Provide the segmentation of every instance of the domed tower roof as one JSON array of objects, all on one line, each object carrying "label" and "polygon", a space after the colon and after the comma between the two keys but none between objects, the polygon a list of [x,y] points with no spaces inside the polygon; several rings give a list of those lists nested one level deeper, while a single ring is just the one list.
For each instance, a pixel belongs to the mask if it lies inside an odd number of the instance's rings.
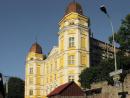
[{"label": "domed tower roof", "polygon": [[66,15],[72,12],[75,12],[79,14],[83,15],[83,11],[81,5],[78,3],[74,1],[72,3],[71,1],[67,7],[65,14]]},{"label": "domed tower roof", "polygon": [[37,54],[42,54],[42,49],[40,45],[36,42],[33,44],[32,45],[31,49],[30,47],[30,52],[39,53]]}]

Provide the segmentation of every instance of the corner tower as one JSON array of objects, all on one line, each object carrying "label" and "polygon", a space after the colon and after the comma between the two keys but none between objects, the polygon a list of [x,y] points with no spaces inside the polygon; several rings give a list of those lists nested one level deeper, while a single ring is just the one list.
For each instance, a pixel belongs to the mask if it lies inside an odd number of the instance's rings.
[{"label": "corner tower", "polygon": [[43,93],[42,95],[43,89],[43,75],[42,64],[43,58],[42,49],[40,45],[36,42],[37,43],[34,43],[30,49],[30,50],[26,58],[26,64],[25,79],[25,98],[42,98],[43,96],[42,97]]},{"label": "corner tower", "polygon": [[59,49],[61,56],[61,61],[62,61],[61,65],[64,66],[65,76],[66,76],[65,81],[74,81],[78,83],[79,77],[79,75],[83,69],[89,67],[90,65],[90,55],[89,50],[90,52],[89,41],[89,21],[87,17],[83,15],[83,10],[80,4],[74,1],[70,3],[69,4],[66,9],[64,17],[63,17],[59,23]]}]

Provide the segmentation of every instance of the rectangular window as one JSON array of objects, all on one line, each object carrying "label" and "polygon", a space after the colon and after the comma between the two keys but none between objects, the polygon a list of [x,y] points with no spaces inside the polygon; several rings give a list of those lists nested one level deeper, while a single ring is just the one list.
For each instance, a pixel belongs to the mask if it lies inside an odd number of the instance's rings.
[{"label": "rectangular window", "polygon": [[68,76],[68,82],[74,81],[74,77],[75,76],[72,75]]},{"label": "rectangular window", "polygon": [[75,56],[74,55],[70,55],[69,57],[68,55],[68,64],[71,65],[75,64]]},{"label": "rectangular window", "polygon": [[33,89],[29,90],[29,95],[33,95],[33,90],[31,90]]},{"label": "rectangular window", "polygon": [[74,37],[69,37],[69,48],[75,47],[75,46],[74,43],[75,45]]},{"label": "rectangular window", "polygon": [[30,68],[29,70],[29,74],[33,74],[33,68]]}]

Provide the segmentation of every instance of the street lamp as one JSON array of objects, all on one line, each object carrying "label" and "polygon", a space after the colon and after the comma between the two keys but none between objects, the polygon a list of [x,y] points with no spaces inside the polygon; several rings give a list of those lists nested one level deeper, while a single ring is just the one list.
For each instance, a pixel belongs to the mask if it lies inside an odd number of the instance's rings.
[{"label": "street lamp", "polygon": [[117,69],[117,63],[116,50],[115,42],[114,31],[113,25],[110,15],[109,15],[105,6],[106,5],[102,5],[101,7],[100,5],[100,10],[106,15],[109,21],[111,28],[113,36],[113,40],[114,54],[114,64],[115,70],[109,74],[111,75],[109,76],[112,76],[115,83],[115,86],[118,81],[119,83],[120,76],[118,75],[122,73],[122,69],[118,70]]},{"label": "street lamp", "polygon": [[114,61],[115,65],[115,72],[117,69],[117,65],[116,54],[115,41],[114,33],[113,24],[111,18],[108,13],[105,6],[103,4],[100,8],[100,10],[106,14],[110,23],[112,32],[113,34],[113,41],[114,53],[114,59],[115,63]]}]

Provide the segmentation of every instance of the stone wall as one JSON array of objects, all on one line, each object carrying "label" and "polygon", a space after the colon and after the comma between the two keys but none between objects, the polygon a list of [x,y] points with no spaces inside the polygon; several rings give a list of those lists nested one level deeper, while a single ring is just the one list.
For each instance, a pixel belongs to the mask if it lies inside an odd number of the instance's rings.
[{"label": "stone wall", "polygon": [[[91,89],[89,90],[95,90],[93,89],[101,88],[101,92],[99,93],[92,93],[91,95],[87,95],[87,98],[130,98],[130,74],[129,74],[125,77],[124,82],[125,83],[122,83],[118,86],[107,85],[109,84],[105,81],[97,83],[93,83],[91,86]],[[120,97],[122,96],[118,94],[123,92],[127,92],[129,94],[126,94],[126,97]]]}]

